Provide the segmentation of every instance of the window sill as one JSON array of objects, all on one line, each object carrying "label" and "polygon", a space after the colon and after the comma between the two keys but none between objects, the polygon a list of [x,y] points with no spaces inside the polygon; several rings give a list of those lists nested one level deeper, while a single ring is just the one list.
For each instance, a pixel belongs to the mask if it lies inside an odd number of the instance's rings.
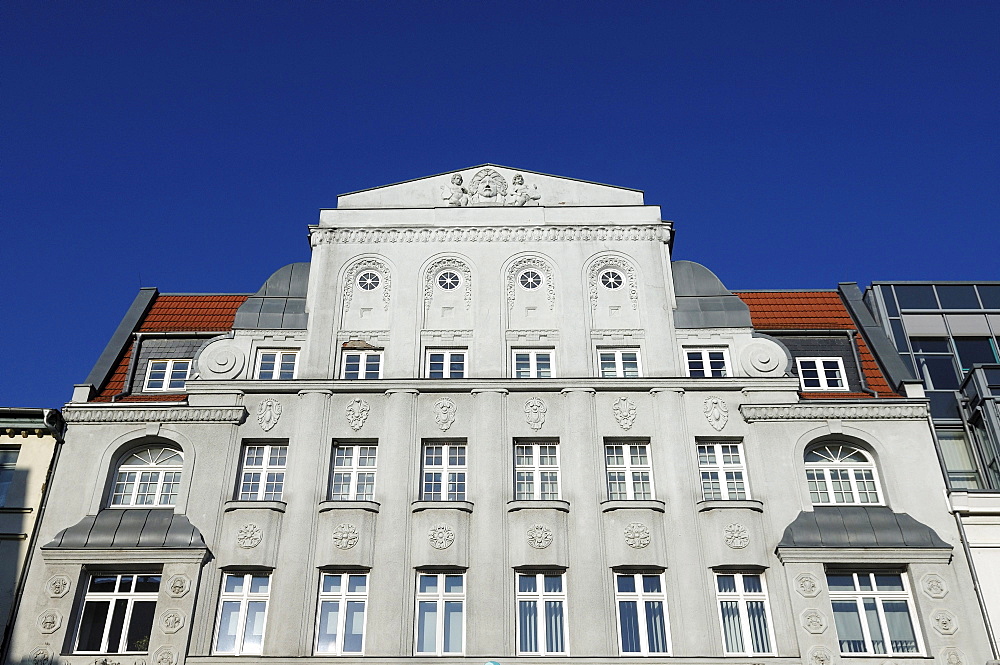
[{"label": "window sill", "polygon": [[411,503],[411,511],[415,513],[426,510],[457,510],[470,513],[473,512],[474,503],[467,501],[433,501],[419,500]]},{"label": "window sill", "polygon": [[229,512],[235,510],[251,509],[266,510],[272,510],[277,512],[284,513],[288,503],[281,501],[258,501],[230,500],[225,503],[224,512]]},{"label": "window sill", "polygon": [[716,509],[746,509],[758,512],[763,512],[763,502],[759,500],[748,499],[746,500],[702,500],[697,502],[698,510],[700,512],[708,511]]},{"label": "window sill", "polygon": [[33,508],[29,507],[0,507],[0,514],[25,514],[33,512]]},{"label": "window sill", "polygon": [[601,502],[602,512],[608,512],[625,509],[631,509],[650,510],[662,513],[665,512],[665,502],[661,500],[608,500]]},{"label": "window sill", "polygon": [[380,504],[374,501],[360,500],[326,500],[319,503],[319,512],[321,513],[335,510],[356,509],[377,513],[379,512]]},{"label": "window sill", "polygon": [[559,511],[568,513],[570,508],[570,502],[563,500],[550,500],[513,500],[507,502],[507,511],[511,512],[528,509],[546,509]]}]

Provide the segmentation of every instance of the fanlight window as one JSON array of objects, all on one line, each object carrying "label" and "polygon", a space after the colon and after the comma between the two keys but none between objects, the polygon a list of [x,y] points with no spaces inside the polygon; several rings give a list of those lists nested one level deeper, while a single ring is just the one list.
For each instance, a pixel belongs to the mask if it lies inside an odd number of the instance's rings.
[{"label": "fanlight window", "polygon": [[829,443],[808,449],[804,458],[811,501],[814,505],[839,504],[855,504],[876,505],[882,503],[877,474],[874,463],[867,453],[854,446],[838,443]]},{"label": "fanlight window", "polygon": [[152,446],[136,450],[128,454],[120,463],[116,474],[110,506],[119,507],[172,506],[176,503],[176,499],[181,477],[183,458],[179,450],[161,446]]}]

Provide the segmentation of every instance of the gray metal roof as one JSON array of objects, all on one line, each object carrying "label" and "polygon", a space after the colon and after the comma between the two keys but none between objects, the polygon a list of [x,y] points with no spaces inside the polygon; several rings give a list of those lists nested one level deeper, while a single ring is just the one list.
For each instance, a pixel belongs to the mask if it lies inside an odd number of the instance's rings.
[{"label": "gray metal roof", "polygon": [[778,547],[803,548],[913,548],[952,549],[951,545],[942,540],[932,528],[921,523],[905,513],[896,513],[886,506],[852,506],[826,507],[816,506],[812,512],[801,512],[795,520],[786,527]]},{"label": "gray metal roof", "polygon": [[233,329],[290,329],[301,330],[306,329],[308,318],[305,307],[310,267],[309,263],[301,262],[286,265],[271,275],[257,293],[246,300],[238,309],[233,324]]},{"label": "gray metal roof", "polygon": [[671,263],[677,304],[675,315],[675,326],[680,329],[723,327],[733,327],[748,328],[752,327],[749,308],[741,299],[726,288],[715,274],[703,265],[689,261],[678,260]]},{"label": "gray metal roof", "polygon": [[174,514],[173,509],[104,509],[95,516],[89,514],[76,524],[59,532],[43,549],[102,549],[161,548],[178,549],[207,548],[200,531],[192,525],[186,516]]}]

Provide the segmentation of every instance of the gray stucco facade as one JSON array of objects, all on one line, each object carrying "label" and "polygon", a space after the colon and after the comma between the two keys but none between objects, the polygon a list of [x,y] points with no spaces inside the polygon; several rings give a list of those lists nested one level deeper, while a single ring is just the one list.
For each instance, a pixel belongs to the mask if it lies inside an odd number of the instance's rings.
[{"label": "gray stucco facade", "polygon": [[[572,663],[721,662],[830,665],[934,660],[942,665],[985,664],[992,652],[937,462],[926,401],[919,399],[803,400],[786,346],[752,329],[748,309],[703,266],[671,260],[672,225],[638,191],[487,165],[345,195],[311,227],[312,261],[281,268],[237,313],[231,330],[200,343],[182,398],[173,402],[91,402],[89,385],[64,410],[68,431],[8,656],[12,662],[145,665],[241,662],[536,663],[553,657]],[[812,450],[855,449],[874,485],[867,505],[813,499],[804,461]],[[165,505],[123,505],[142,494],[120,476],[136,452],[154,450],[176,476]],[[142,602],[152,621],[148,636],[116,640],[116,625],[131,630]],[[101,602],[123,601],[125,619],[94,618]],[[100,574],[134,591],[94,591]],[[867,621],[852,640],[850,602]],[[159,587],[141,593],[137,576],[157,577]],[[856,593],[832,586],[853,575]],[[106,351],[101,370],[107,375],[117,354]],[[96,624],[93,649],[79,648]],[[883,587],[865,590],[870,573]]]}]

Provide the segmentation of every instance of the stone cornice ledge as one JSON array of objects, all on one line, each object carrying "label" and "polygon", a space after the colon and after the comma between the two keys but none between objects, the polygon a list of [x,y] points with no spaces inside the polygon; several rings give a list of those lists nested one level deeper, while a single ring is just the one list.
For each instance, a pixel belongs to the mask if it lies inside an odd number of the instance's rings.
[{"label": "stone cornice ledge", "polygon": [[768,405],[742,404],[739,408],[746,422],[761,421],[809,420],[927,420],[928,410],[926,403],[890,403],[869,404],[802,404]]},{"label": "stone cornice ledge", "polygon": [[863,561],[867,564],[906,564],[915,562],[928,563],[950,563],[952,556],[952,548],[929,549],[925,548],[850,548],[828,547],[805,548],[791,547],[777,547],[775,552],[781,564],[794,563],[848,563],[855,564],[859,561]]},{"label": "stone cornice ledge", "polygon": [[593,241],[670,241],[671,226],[661,223],[605,223],[589,225],[581,224],[532,226],[510,225],[468,226],[353,228],[332,228],[310,227],[312,247],[325,244],[378,243],[417,243],[454,241],[463,242]]},{"label": "stone cornice ledge", "polygon": [[243,421],[247,413],[244,407],[197,407],[183,406],[157,407],[110,406],[103,404],[85,407],[69,406],[62,411],[66,423],[133,423],[140,422],[177,423],[181,422],[200,423],[227,423],[238,424]]}]

